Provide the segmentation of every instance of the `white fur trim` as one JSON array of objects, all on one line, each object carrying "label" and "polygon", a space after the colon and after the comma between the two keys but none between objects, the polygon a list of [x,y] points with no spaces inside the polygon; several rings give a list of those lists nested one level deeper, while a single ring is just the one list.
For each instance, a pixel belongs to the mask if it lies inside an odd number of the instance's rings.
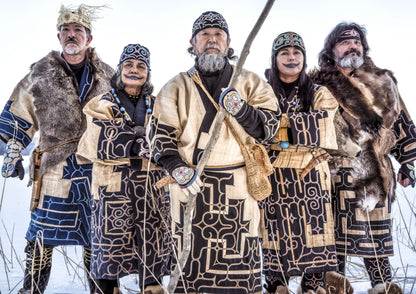
[{"label": "white fur trim", "polygon": [[385,293],[385,284],[377,284],[375,287],[369,290],[368,291],[369,294],[378,294]]},{"label": "white fur trim", "polygon": [[372,195],[368,195],[361,201],[360,202],[360,207],[364,210],[369,212],[373,210],[379,201],[377,200],[380,200]]}]

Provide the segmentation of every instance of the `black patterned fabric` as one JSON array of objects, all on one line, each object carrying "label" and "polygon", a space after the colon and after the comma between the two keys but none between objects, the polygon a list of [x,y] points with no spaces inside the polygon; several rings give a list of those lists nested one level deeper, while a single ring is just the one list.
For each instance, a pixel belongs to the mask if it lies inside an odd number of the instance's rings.
[{"label": "black patterned fabric", "polygon": [[[192,250],[184,269],[185,286],[180,279],[175,293],[185,293],[185,289],[189,293],[197,292],[210,293],[255,293],[261,291],[261,263],[259,241],[257,237],[251,235],[250,228],[253,224],[249,217],[243,213],[248,209],[246,199],[247,195],[227,195],[227,190],[235,184],[235,169],[228,170],[205,171],[201,177],[204,184],[202,191],[196,196],[196,208],[194,214],[192,232]],[[178,249],[182,246],[183,219],[186,203],[181,201],[179,210],[180,222],[174,224],[174,236]],[[241,166],[240,170],[245,168]]]},{"label": "black patterned fabric", "polygon": [[[321,148],[325,142],[336,140],[323,130],[333,128],[333,120],[328,120],[329,113],[334,113],[338,105],[333,96],[323,87],[315,89],[314,104],[317,109],[313,109],[307,112],[297,112],[303,107],[298,105],[299,101],[297,86],[287,96],[282,92],[278,97],[282,110],[288,117],[287,133],[289,133],[289,143],[287,148],[271,146],[272,150],[269,153],[270,159],[275,168],[274,173],[269,177],[272,185],[272,192],[270,196],[259,203],[264,223],[262,237],[263,259],[263,268],[266,280],[279,282],[279,277],[302,276],[322,275],[327,271],[336,270],[337,264],[335,251],[334,228],[332,213],[330,193],[330,174],[327,161],[322,161],[307,171],[305,177],[301,178],[301,174],[311,161],[316,161],[315,156],[326,153]],[[327,119],[327,123],[322,122]]]},{"label": "black patterned fabric", "polygon": [[299,180],[299,176],[295,169],[285,168],[276,168],[275,173],[270,177],[273,193],[259,204],[264,211],[265,228],[268,234],[266,240],[263,236],[263,246],[264,272],[266,276],[272,276],[277,272],[283,272],[290,276],[300,276],[304,273],[317,273],[336,269],[337,264],[334,244],[332,215],[329,192],[321,187],[319,178],[330,175],[322,175],[323,170],[314,169],[310,171],[303,180]]},{"label": "black patterned fabric", "polygon": [[[91,274],[96,279],[116,279],[128,274],[139,273],[141,277],[145,276],[145,284],[153,283],[158,281],[169,272],[170,250],[169,223],[169,195],[163,189],[155,191],[152,185],[164,175],[159,171],[153,171],[147,172],[146,169],[139,171],[121,166],[116,166],[113,173],[121,175],[120,191],[108,191],[108,187],[102,185],[99,189],[100,196],[98,200],[94,200],[93,207],[92,230],[92,253]],[[143,278],[138,278],[140,284]]]},{"label": "black patterned fabric", "polygon": [[91,274],[94,279],[115,280],[126,275],[136,273],[140,276],[138,280],[141,288],[147,285],[160,283],[163,277],[169,274],[172,242],[170,234],[170,201],[168,192],[164,189],[156,189],[153,185],[165,175],[164,171],[155,167],[145,155],[149,154],[149,146],[143,135],[127,124],[120,109],[113,96],[109,92],[93,99],[85,107],[87,122],[87,129],[80,141],[78,154],[89,159],[93,162],[93,170],[92,191],[93,195],[91,227]]}]

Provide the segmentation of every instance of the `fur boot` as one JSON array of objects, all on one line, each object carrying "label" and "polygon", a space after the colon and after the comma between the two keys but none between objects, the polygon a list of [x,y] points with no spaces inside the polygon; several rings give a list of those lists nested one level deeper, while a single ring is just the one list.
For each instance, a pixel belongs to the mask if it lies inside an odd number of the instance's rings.
[{"label": "fur boot", "polygon": [[93,279],[92,278],[90,273],[91,257],[91,248],[89,247],[84,247],[83,254],[84,269],[87,276],[87,279],[90,291],[90,294],[93,294],[97,292],[97,286]]},{"label": "fur boot", "polygon": [[297,290],[297,294],[327,294],[326,290],[324,288],[320,287],[317,288],[316,291],[310,289],[306,292],[302,290],[301,286],[299,285]]},{"label": "fur boot", "polygon": [[42,246],[32,241],[29,241],[25,249],[26,255],[26,263],[25,274],[23,284],[23,288],[18,291],[18,294],[42,294],[45,290],[50,276],[52,261],[53,246]]},{"label": "fur boot", "polygon": [[277,287],[275,293],[276,294],[289,294],[289,290],[286,286],[280,285],[278,286]]},{"label": "fur boot", "polygon": [[375,285],[375,287],[369,290],[368,293],[371,294],[384,294],[382,293],[391,294],[403,294],[403,292],[401,288],[396,284],[392,282],[387,282],[383,284],[382,283]]},{"label": "fur boot", "polygon": [[351,294],[354,292],[352,287],[348,279],[344,276],[334,271],[331,271],[326,273],[326,290],[327,294]]},{"label": "fur boot", "polygon": [[165,293],[163,289],[160,285],[148,285],[150,286],[146,286],[144,290],[141,294],[163,294]]}]

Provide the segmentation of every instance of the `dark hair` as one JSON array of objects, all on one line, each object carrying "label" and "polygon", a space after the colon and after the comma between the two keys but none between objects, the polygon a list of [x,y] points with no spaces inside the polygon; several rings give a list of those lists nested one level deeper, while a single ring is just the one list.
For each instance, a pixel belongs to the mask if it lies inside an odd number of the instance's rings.
[{"label": "dark hair", "polygon": [[363,48],[363,57],[366,57],[368,55],[369,47],[366,36],[367,32],[364,26],[361,26],[353,22],[349,23],[345,22],[341,22],[332,30],[325,40],[324,47],[319,54],[319,58],[318,63],[320,67],[333,66],[335,65],[335,60],[333,50],[336,44],[341,33],[348,29],[354,28],[360,35],[361,41]]},{"label": "dark hair", "polygon": [[[229,47],[227,51],[226,58],[230,60],[235,60],[239,58],[233,53],[235,52],[233,48]],[[187,50],[189,54],[195,56],[195,61],[197,61],[198,57],[197,57],[193,47],[192,44]],[[192,38],[195,44],[195,37]],[[229,37],[227,37],[227,40],[229,40]]]},{"label": "dark hair", "polygon": [[[304,60],[303,67],[300,73],[298,86],[299,88],[300,105],[302,105],[302,109],[300,111],[304,112],[309,111],[310,107],[313,106],[314,96],[315,90],[315,86],[311,78],[307,75],[306,70],[307,65],[306,60],[306,56],[303,51],[299,49],[304,56]],[[271,57],[271,70],[269,71],[265,70],[270,74],[266,74],[267,79],[269,83],[272,87],[276,96],[280,93],[285,93],[281,84],[280,73],[277,66],[276,61],[276,56],[278,52]]]},{"label": "dark hair", "polygon": [[[125,86],[121,79],[121,70],[122,64],[118,64],[116,71],[112,77],[110,81],[110,83],[111,87],[115,89],[116,91],[125,89]],[[141,95],[146,95],[146,94],[150,95],[153,91],[153,86],[150,81],[151,77],[150,69],[149,68],[146,81],[142,87],[141,90]]]}]

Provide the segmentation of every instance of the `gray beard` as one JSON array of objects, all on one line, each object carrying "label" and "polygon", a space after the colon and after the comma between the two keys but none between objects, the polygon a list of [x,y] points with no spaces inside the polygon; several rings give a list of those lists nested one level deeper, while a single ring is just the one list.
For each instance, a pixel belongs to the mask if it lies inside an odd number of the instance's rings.
[{"label": "gray beard", "polygon": [[335,56],[335,61],[340,67],[345,68],[352,68],[357,69],[364,63],[364,59],[362,56],[350,57],[344,57],[339,59],[339,58]]},{"label": "gray beard", "polygon": [[198,69],[204,72],[208,72],[211,73],[219,71],[223,69],[226,63],[227,59],[223,56],[216,54],[206,54],[205,52],[198,58],[197,65],[198,65]]}]

